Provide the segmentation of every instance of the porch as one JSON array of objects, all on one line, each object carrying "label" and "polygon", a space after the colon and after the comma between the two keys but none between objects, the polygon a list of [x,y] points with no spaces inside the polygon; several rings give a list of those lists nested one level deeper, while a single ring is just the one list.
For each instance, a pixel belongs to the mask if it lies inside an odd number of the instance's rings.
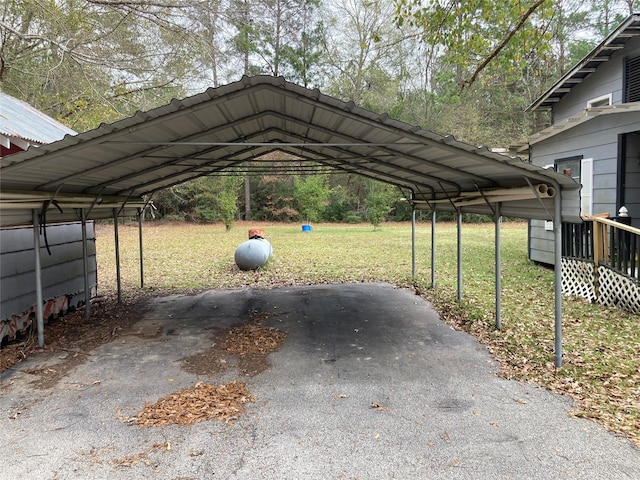
[{"label": "porch", "polygon": [[606,306],[616,306],[640,315],[640,229],[630,226],[630,217],[618,217],[611,219],[606,214],[584,217],[581,224],[562,224],[562,294],[579,296]]}]

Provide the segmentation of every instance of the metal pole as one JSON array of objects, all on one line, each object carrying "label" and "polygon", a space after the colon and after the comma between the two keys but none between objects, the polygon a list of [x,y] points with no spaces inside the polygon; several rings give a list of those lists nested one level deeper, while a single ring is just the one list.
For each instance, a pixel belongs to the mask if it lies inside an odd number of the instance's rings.
[{"label": "metal pole", "polygon": [[142,224],[143,219],[142,214],[142,209],[138,207],[138,216],[139,238],[139,243],[140,265],[140,287],[144,289],[144,272],[143,251],[143,247]]},{"label": "metal pole", "polygon": [[82,243],[83,263],[84,285],[85,318],[87,322],[90,318],[90,304],[91,296],[89,282],[88,254],[86,228],[86,213],[84,207],[81,210]]},{"label": "metal pole", "polygon": [[33,220],[34,238],[35,271],[36,289],[36,314],[37,324],[38,346],[43,349],[44,346],[44,330],[43,307],[42,281],[41,272],[40,244],[39,221],[38,212],[34,208],[32,216]]},{"label": "metal pole", "polygon": [[500,211],[501,207],[501,203],[497,202],[495,206],[495,313],[496,317],[495,328],[499,331],[501,328],[501,225],[502,219]]},{"label": "metal pole", "polygon": [[415,207],[412,207],[412,279],[415,279],[416,275],[416,211]]},{"label": "metal pole", "polygon": [[436,282],[436,270],[435,266],[436,260],[436,237],[435,233],[436,227],[436,211],[432,209],[431,224],[431,288],[435,290]]},{"label": "metal pole", "polygon": [[555,245],[554,258],[554,283],[555,305],[555,367],[562,367],[562,269],[562,215],[561,192],[559,185],[555,185],[557,193],[554,199],[554,241]]},{"label": "metal pole", "polygon": [[462,228],[462,214],[460,210],[458,210],[457,217],[457,298],[458,302],[462,302],[462,240],[461,236]]},{"label": "metal pole", "polygon": [[115,254],[116,270],[117,292],[117,302],[121,304],[122,298],[121,278],[120,257],[119,242],[118,219],[118,211],[115,207],[113,210],[114,222],[114,230]]}]

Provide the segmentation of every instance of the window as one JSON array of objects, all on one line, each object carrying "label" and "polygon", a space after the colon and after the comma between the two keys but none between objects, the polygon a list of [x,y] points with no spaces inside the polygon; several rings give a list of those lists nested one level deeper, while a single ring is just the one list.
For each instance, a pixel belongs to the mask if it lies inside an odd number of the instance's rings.
[{"label": "window", "polygon": [[640,56],[626,59],[624,75],[624,86],[625,102],[633,102],[640,101]]},{"label": "window", "polygon": [[589,100],[587,103],[587,108],[589,108],[609,106],[612,104],[612,95],[610,92],[609,94]]},{"label": "window", "polygon": [[568,158],[556,160],[555,165],[555,170],[560,173],[570,176],[575,180],[580,183],[581,177],[581,164],[582,156],[577,156]]}]

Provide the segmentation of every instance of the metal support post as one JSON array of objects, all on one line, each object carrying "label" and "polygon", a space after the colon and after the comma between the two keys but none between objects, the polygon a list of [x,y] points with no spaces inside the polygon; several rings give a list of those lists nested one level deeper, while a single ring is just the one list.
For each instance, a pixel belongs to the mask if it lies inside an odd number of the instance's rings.
[{"label": "metal support post", "polygon": [[120,262],[119,235],[118,224],[118,211],[115,207],[113,210],[114,231],[115,253],[116,271],[117,293],[117,302],[120,303],[122,302],[121,269]]},{"label": "metal support post", "polygon": [[38,212],[34,208],[32,217],[33,219],[34,241],[35,269],[36,291],[36,316],[37,326],[38,346],[43,349],[44,346],[44,330],[43,307],[42,279],[41,272],[40,242],[39,221]]},{"label": "metal support post", "polygon": [[562,215],[561,192],[559,185],[554,185],[559,193],[554,198],[554,241],[555,245],[554,258],[554,283],[555,305],[555,366],[559,368],[562,366],[562,268]]},{"label": "metal support post", "polygon": [[144,288],[144,271],[143,250],[143,237],[142,232],[143,214],[143,210],[140,208],[138,208],[138,216],[139,238],[139,244],[140,266],[140,288]]},{"label": "metal support post", "polygon": [[462,214],[459,209],[457,212],[457,298],[458,302],[462,302]]},{"label": "metal support post", "polygon": [[436,270],[435,266],[436,262],[436,237],[435,233],[436,229],[436,211],[432,209],[431,222],[431,288],[435,290],[436,282]]},{"label": "metal support post", "polygon": [[83,261],[84,291],[85,315],[86,322],[90,319],[90,307],[91,295],[89,281],[88,254],[87,242],[86,227],[86,213],[84,207],[81,211],[82,245]]},{"label": "metal support post", "polygon": [[415,279],[416,275],[416,211],[415,207],[412,207],[412,279]]},{"label": "metal support post", "polygon": [[501,329],[501,227],[502,219],[500,211],[501,209],[501,203],[497,203],[495,206],[495,316],[496,320],[495,324],[495,328],[499,330]]}]

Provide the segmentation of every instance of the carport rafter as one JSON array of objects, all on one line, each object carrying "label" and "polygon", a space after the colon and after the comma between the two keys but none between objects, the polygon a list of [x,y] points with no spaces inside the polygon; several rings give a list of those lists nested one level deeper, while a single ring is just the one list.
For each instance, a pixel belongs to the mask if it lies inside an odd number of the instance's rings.
[{"label": "carport rafter", "polygon": [[[461,171],[446,165],[433,163],[426,159],[409,152],[392,149],[391,146],[403,147],[408,146],[422,147],[430,142],[423,137],[417,137],[411,142],[391,142],[381,143],[356,141],[356,138],[342,133],[321,128],[317,125],[305,124],[308,131],[312,129],[315,134],[319,132],[333,137],[337,136],[347,140],[343,142],[309,142],[289,143],[281,141],[263,142],[246,142],[247,136],[243,136],[243,142],[203,142],[176,140],[155,143],[140,141],[129,142],[134,145],[159,145],[163,147],[180,146],[209,146],[230,147],[242,146],[263,147],[279,144],[283,146],[288,145],[303,148],[318,154],[314,148],[331,148],[353,155],[352,150],[346,150],[346,147],[357,148],[379,148],[391,155],[413,160],[418,164],[425,164],[450,173]],[[246,116],[230,125],[235,126],[240,122],[246,122],[270,116],[274,116],[286,122],[296,123],[296,118],[273,111],[263,111],[256,114]],[[446,179],[413,169],[404,169],[409,173],[422,175],[435,181],[448,183],[455,186],[460,192],[460,186]],[[472,172],[467,171],[466,176],[489,186],[497,186],[496,182],[489,178],[476,175]],[[253,134],[256,136],[278,130],[283,136],[296,136],[295,134],[274,127]],[[219,126],[214,129],[210,129],[204,134],[210,134],[222,130],[224,126]],[[190,136],[194,138],[205,136],[202,134]],[[405,168],[393,164],[393,168]],[[297,136],[300,141],[306,137]],[[336,157],[337,161],[341,161],[340,157]],[[298,125],[304,125],[300,121]]]},{"label": "carport rafter", "polygon": [[[410,182],[407,178],[370,168],[366,164],[367,162],[376,163],[382,166],[385,162],[366,155],[358,156],[354,155],[350,150],[340,150],[341,153],[352,155],[351,157],[346,157],[351,161],[345,162],[345,157],[336,157],[309,149],[302,153],[293,153],[281,147],[277,149],[283,151],[302,157],[310,161],[321,161],[326,165],[335,168],[349,168],[349,172],[357,174],[359,169],[365,169],[377,179],[392,184],[399,184],[409,187],[412,185],[423,185],[427,188],[430,188],[428,184],[415,181],[416,176],[431,180],[435,180],[438,178],[429,175],[403,168],[397,167],[394,169],[415,175]],[[453,186],[459,189],[460,185],[443,180],[445,183],[449,183]],[[392,153],[387,154],[393,157],[396,155]],[[277,145],[290,146],[286,144],[274,144]],[[316,155],[314,157],[306,156],[310,154]]]},{"label": "carport rafter", "polygon": [[[396,176],[377,170],[365,167],[363,163],[358,163],[356,169],[350,169],[350,173],[357,173],[357,169],[365,168],[369,171],[371,178],[393,184],[400,182],[407,187],[411,187],[420,184],[417,182],[409,182],[406,178]],[[308,161],[318,161],[317,158],[303,156],[297,152],[291,152],[282,147],[290,147],[291,145],[273,141],[275,142],[260,143],[260,148],[269,147],[275,147],[270,151],[280,150],[300,157]],[[241,142],[243,143],[235,143],[234,146],[242,146],[249,145],[241,152],[236,152],[231,156],[236,156],[251,153],[241,162],[247,162],[256,156],[262,156],[271,152],[269,151],[262,151],[256,154],[252,143]],[[181,171],[180,175],[200,169],[214,163],[229,161],[231,158],[221,157]],[[344,162],[340,163],[337,159],[330,157],[328,154],[324,155],[320,152],[313,151],[309,149],[304,152],[319,156],[323,156],[327,162],[323,163],[334,168],[338,168],[337,163],[344,166]],[[189,177],[170,184],[164,184],[160,187],[151,187],[147,193],[181,183],[207,173],[197,173]],[[177,174],[165,176],[143,185],[141,187],[149,187],[155,183],[162,182],[166,179],[175,177]],[[208,152],[202,152],[195,154],[195,157],[185,157],[191,159],[196,159],[197,156],[213,152],[219,150],[215,147]],[[184,160],[184,158],[180,158],[165,163],[169,165],[174,165],[178,162]],[[116,183],[133,175],[132,173],[128,176],[121,179],[114,179],[112,183]],[[154,171],[163,165],[148,168],[148,171]],[[224,167],[218,168],[212,171],[215,171],[238,162],[230,162]],[[432,177],[420,173],[419,176],[432,179]],[[429,188],[429,184],[422,184],[425,188]],[[355,162],[349,162],[348,165],[353,165]],[[408,173],[415,173],[408,170],[404,169]],[[459,185],[454,185],[459,191]],[[127,190],[117,192],[121,194]],[[349,150],[342,153],[351,153]],[[106,184],[100,184],[101,187]]]},{"label": "carport rafter", "polygon": [[[168,173],[145,184],[139,184],[138,188],[147,186],[156,183],[161,182],[166,179],[174,178],[179,175],[187,174],[194,171],[195,168],[200,168],[221,161],[227,161],[223,158],[221,159],[208,160],[200,164],[191,166],[173,173]],[[197,156],[207,154],[217,149],[214,148],[206,152],[198,152],[195,156],[172,158],[162,164],[149,167],[138,172],[139,173],[149,173],[156,172],[160,169],[175,166],[179,166],[178,163],[186,159],[191,160],[197,160]],[[127,180],[135,179],[139,176],[135,173],[131,173],[96,185],[85,191],[85,193],[89,193],[94,188],[112,186]],[[221,168],[243,162],[240,160],[236,161],[230,160],[227,165],[219,166]],[[196,177],[190,176],[173,184],[180,183]],[[140,192],[139,196],[156,190],[151,188],[148,192]],[[129,191],[129,189],[123,189],[118,192],[118,194]],[[172,186],[170,184],[166,186]]]},{"label": "carport rafter", "polygon": [[[345,144],[349,144],[354,143],[356,147],[374,147],[379,146],[382,151],[397,158],[409,159],[419,164],[425,164],[446,172],[459,174],[460,170],[442,164],[431,162],[427,159],[408,152],[389,148],[391,145],[398,146],[408,146],[423,147],[431,142],[421,141],[424,137],[416,137],[413,142],[404,142],[368,143],[354,142],[356,137],[348,135],[342,132],[332,131],[314,125],[314,132],[321,132],[333,136],[337,136],[346,140]],[[420,171],[409,169],[413,175],[418,173],[431,178],[436,181],[444,181],[453,185],[457,184],[446,179],[438,180],[440,177]],[[482,181],[489,184],[496,185],[494,181],[485,177],[475,175],[471,172],[465,172],[467,177]],[[392,163],[389,165],[395,168],[399,168],[399,166]],[[350,150],[345,151],[352,155],[355,153]],[[274,115],[283,116],[282,114],[274,113]],[[286,120],[292,121],[289,116]],[[339,142],[332,142],[337,145]],[[340,160],[339,156],[336,160]]]},{"label": "carport rafter", "polygon": [[[274,146],[278,146],[278,150],[284,151],[311,160],[318,161],[318,158],[307,156],[311,154],[318,156],[324,159],[326,164],[335,167],[347,165],[354,166],[358,168],[365,168],[370,172],[388,179],[377,178],[388,183],[401,182],[404,186],[416,185],[420,184],[431,190],[430,185],[423,182],[414,182],[415,176],[419,176],[432,181],[441,181],[449,184],[460,190],[460,186],[456,183],[418,171],[409,169],[395,165],[391,162],[388,163],[393,169],[402,171],[412,175],[412,180],[385,172],[366,167],[365,162],[369,160],[380,165],[388,164],[377,159],[373,155],[361,154],[360,156],[355,155],[353,151],[338,147],[338,145],[351,145],[351,143],[337,144],[331,149],[349,156],[345,158],[344,156],[334,157],[326,153],[320,152],[310,148],[304,149],[305,155],[301,152],[292,152],[282,147],[288,147],[302,145],[298,143],[290,144],[286,143],[272,142],[268,145]],[[389,158],[406,157],[393,151],[389,151],[385,153]],[[353,145],[367,147],[371,147],[375,144],[368,144],[358,143]],[[322,149],[328,145],[320,143],[318,144],[312,144]],[[288,135],[296,137],[301,141],[305,137],[300,137],[289,132]],[[354,160],[362,159],[362,162],[344,161],[345,159]],[[354,169],[352,173],[358,173]]]},{"label": "carport rafter", "polygon": [[[178,185],[205,175],[205,173],[195,173],[195,170],[200,169],[219,160],[216,160],[181,171],[179,180],[175,180],[178,175],[167,175],[159,179],[155,179],[140,185],[140,186],[145,188],[145,194],[152,194],[160,190]],[[223,170],[227,167],[236,165],[242,163],[241,161],[234,161],[211,169],[209,173]],[[156,184],[160,181],[164,182],[159,187],[152,187],[152,185]],[[169,179],[174,179],[174,181],[165,184],[164,181]],[[190,175],[183,179],[184,174],[194,173],[193,175]]]},{"label": "carport rafter", "polygon": [[[116,166],[143,158],[151,158],[149,154],[167,150],[167,144],[158,143],[153,147],[122,158],[69,175],[59,178],[37,187],[35,189],[45,189],[61,183],[65,183],[70,180],[81,178],[90,174],[94,174],[108,169],[112,169]],[[188,142],[190,138],[198,138],[215,132],[223,128],[233,128],[233,124],[240,124],[246,119],[239,119],[234,122],[219,125],[219,126],[202,131],[184,138]],[[203,155],[222,148],[222,144],[212,144],[216,148],[207,149],[197,152],[189,155]],[[107,144],[112,143],[117,144],[121,143],[126,144],[132,144],[145,145],[145,142],[120,142],[107,139],[101,143]],[[106,181],[93,187],[98,187],[111,184]],[[134,178],[140,175],[140,172],[135,172],[130,178]],[[170,165],[170,163],[160,165],[160,167]],[[147,171],[158,167],[150,167]],[[173,154],[172,158],[177,157]],[[236,145],[240,144],[236,142]]]}]

